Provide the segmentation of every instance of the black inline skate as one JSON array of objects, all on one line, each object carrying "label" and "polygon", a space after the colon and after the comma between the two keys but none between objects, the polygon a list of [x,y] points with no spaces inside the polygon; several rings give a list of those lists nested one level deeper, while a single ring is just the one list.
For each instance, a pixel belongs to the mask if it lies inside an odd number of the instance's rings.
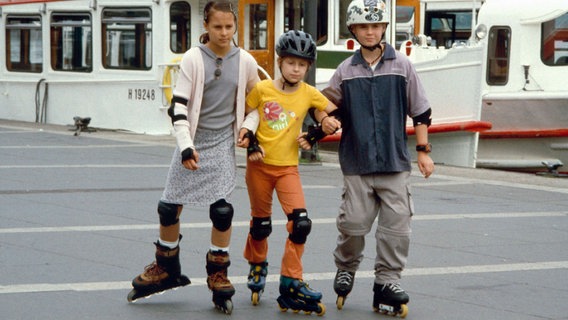
[{"label": "black inline skate", "polygon": [[232,314],[233,306],[231,298],[235,294],[235,289],[228,278],[227,270],[230,265],[230,258],[228,252],[218,251],[209,251],[206,256],[207,283],[208,287],[212,292],[212,300],[216,308],[227,314]]},{"label": "black inline skate", "polygon": [[351,291],[353,287],[354,282],[355,272],[348,271],[346,270],[338,269],[335,277],[334,282],[333,288],[337,295],[336,305],[339,310],[342,309],[345,302],[347,296]]},{"label": "black inline skate", "polygon": [[247,285],[251,292],[251,301],[253,305],[258,305],[260,301],[260,298],[264,290],[266,282],[267,272],[267,268],[268,264],[266,261],[261,263],[250,263],[250,271],[248,277]]},{"label": "black inline skate", "polygon": [[285,312],[290,309],[295,312],[303,311],[307,314],[314,312],[319,316],[325,315],[325,306],[321,301],[322,293],[314,290],[309,287],[308,284],[298,279],[292,279],[284,277],[281,277],[279,289],[280,295],[277,299],[277,301],[282,312]]},{"label": "black inline skate", "polygon": [[133,279],[132,283],[133,289],[128,293],[127,300],[130,302],[156,294],[161,293],[167,290],[187,285],[191,283],[188,277],[181,274],[181,268],[179,256],[179,246],[173,249],[162,246],[157,242],[155,244],[156,248],[155,261],[146,267],[143,273]]},{"label": "black inline skate", "polygon": [[408,308],[406,304],[409,302],[409,295],[401,288],[399,284],[392,283],[384,284],[379,284],[375,283],[373,289],[374,293],[373,304],[373,309],[377,312],[393,316],[399,316],[404,319],[408,313]]}]

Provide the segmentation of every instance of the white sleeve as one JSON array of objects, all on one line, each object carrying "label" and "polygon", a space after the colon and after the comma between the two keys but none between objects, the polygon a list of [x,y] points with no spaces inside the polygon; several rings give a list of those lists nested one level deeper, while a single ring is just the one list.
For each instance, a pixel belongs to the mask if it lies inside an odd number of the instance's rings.
[{"label": "white sleeve", "polygon": [[[190,130],[190,124],[187,118],[187,107],[180,103],[175,102],[172,114],[173,115],[172,119],[173,123],[174,135],[175,135],[177,144],[181,151],[183,151],[189,148],[195,149],[194,143],[191,137]],[[176,115],[182,115],[180,118],[176,119]]]},{"label": "white sleeve", "polygon": [[259,114],[258,109],[255,109],[245,116],[245,119],[242,125],[242,128],[245,128],[255,133],[258,127],[260,119],[259,118]]}]

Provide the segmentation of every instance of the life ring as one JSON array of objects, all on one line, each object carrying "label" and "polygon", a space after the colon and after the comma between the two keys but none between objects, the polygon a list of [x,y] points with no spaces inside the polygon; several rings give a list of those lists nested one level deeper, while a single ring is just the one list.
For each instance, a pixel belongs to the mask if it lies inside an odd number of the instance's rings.
[{"label": "life ring", "polygon": [[165,66],[163,75],[162,80],[162,84],[163,94],[166,100],[166,105],[169,106],[171,102],[173,95],[173,87],[176,83],[172,83],[172,77],[173,73],[179,71],[179,64],[182,58],[183,57],[175,57],[170,63]]}]

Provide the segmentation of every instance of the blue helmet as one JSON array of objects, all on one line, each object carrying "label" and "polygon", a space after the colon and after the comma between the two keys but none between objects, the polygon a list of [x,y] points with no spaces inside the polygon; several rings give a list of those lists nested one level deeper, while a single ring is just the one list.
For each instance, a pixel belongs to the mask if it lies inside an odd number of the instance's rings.
[{"label": "blue helmet", "polygon": [[311,35],[303,31],[295,30],[290,30],[280,36],[276,49],[277,54],[281,57],[292,56],[302,58],[308,60],[312,62],[316,59],[316,45],[311,36]]}]

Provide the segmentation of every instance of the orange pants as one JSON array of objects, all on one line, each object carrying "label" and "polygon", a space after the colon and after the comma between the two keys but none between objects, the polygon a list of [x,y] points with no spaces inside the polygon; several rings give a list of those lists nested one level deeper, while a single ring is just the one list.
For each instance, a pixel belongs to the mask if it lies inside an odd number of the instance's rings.
[{"label": "orange pants", "polygon": [[[272,213],[272,208],[273,192],[275,190],[283,211],[287,215],[292,213],[294,209],[301,209],[305,208],[305,201],[300,178],[297,166],[276,166],[265,164],[260,161],[248,161],[245,175],[250,201],[252,217],[263,218],[271,217]],[[292,278],[298,279],[302,279],[303,272],[303,268],[301,259],[304,252],[304,244],[296,244],[286,237],[286,241],[281,266],[281,275]],[[268,239],[258,240],[254,240],[249,233],[244,251],[244,258],[251,263],[259,263],[265,261],[267,257],[268,245]],[[287,221],[286,228],[288,233],[292,232],[293,221]]]}]

